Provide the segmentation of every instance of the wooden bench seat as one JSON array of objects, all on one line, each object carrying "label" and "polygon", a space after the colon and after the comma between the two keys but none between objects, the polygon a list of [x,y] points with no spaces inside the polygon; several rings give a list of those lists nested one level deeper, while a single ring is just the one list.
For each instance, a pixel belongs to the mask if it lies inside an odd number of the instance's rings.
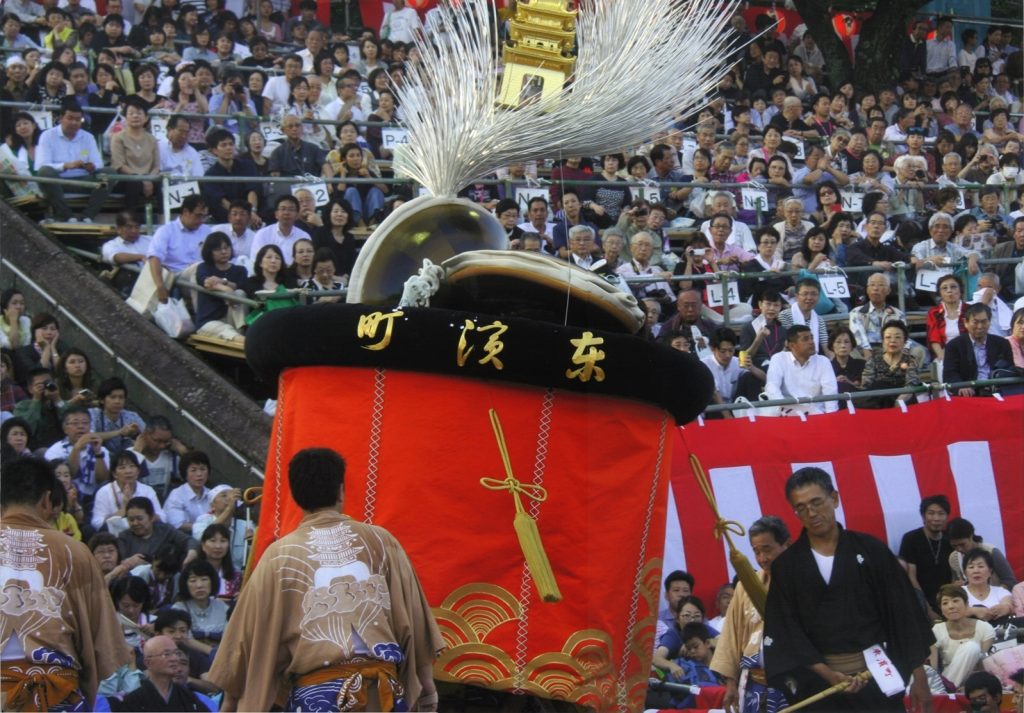
[{"label": "wooden bench seat", "polygon": [[234,341],[213,337],[194,334],[187,339],[187,343],[197,350],[205,352],[245,360],[244,346]]}]

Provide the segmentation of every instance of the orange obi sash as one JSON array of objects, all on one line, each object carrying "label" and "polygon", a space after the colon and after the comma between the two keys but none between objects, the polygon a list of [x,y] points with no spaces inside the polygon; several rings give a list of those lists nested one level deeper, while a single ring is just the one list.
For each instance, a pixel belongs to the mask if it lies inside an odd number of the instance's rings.
[{"label": "orange obi sash", "polygon": [[397,669],[393,663],[370,659],[355,658],[346,662],[325,667],[295,677],[294,686],[301,687],[315,685],[343,679],[344,682],[339,691],[337,701],[338,709],[342,711],[367,710],[368,701],[366,685],[376,680],[380,711],[393,711],[395,695],[401,696],[403,692],[397,681]]},{"label": "orange obi sash", "polygon": [[79,679],[78,670],[56,665],[39,664],[23,660],[0,662],[0,685],[5,701],[6,710],[31,711],[47,711],[73,697],[72,703],[77,703],[81,696],[78,691]]}]

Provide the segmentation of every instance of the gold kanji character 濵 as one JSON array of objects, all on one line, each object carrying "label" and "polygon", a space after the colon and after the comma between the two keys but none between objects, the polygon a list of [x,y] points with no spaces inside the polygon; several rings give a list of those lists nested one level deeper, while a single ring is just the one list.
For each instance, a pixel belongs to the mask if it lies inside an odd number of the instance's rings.
[{"label": "gold kanji character \u6ff5", "polygon": [[483,365],[490,363],[498,370],[503,370],[503,361],[497,357],[504,350],[504,345],[500,338],[508,330],[508,326],[497,320],[488,325],[479,327],[470,319],[466,319],[459,341],[457,349],[457,363],[460,368],[464,366],[475,347],[468,345],[467,334],[473,330],[481,333],[490,332],[483,347],[484,355],[476,363]]}]

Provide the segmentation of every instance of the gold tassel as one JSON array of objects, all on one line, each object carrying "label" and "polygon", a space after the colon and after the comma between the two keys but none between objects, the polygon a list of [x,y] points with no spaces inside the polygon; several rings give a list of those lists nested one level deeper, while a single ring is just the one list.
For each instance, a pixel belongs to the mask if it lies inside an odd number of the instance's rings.
[{"label": "gold tassel", "polygon": [[555,579],[554,574],[541,541],[537,524],[526,512],[517,512],[514,519],[514,527],[535,585],[542,599],[547,602],[558,602],[562,598]]},{"label": "gold tassel", "polygon": [[516,514],[514,518],[514,527],[532,579],[542,600],[551,603],[561,601],[562,597],[558,588],[553,571],[543,546],[536,521],[526,512],[522,504],[521,494],[538,502],[547,500],[547,492],[542,486],[522,483],[514,477],[506,443],[498,416],[494,409],[490,409],[490,418],[506,473],[506,479],[481,478],[480,482],[483,487],[492,490],[507,490],[512,493]]}]

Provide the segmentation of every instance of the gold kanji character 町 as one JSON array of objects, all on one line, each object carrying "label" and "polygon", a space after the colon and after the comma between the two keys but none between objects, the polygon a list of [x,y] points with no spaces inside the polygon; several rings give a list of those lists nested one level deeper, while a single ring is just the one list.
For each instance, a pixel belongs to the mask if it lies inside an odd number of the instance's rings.
[{"label": "gold kanji character \u753a", "polygon": [[579,338],[569,340],[576,349],[572,357],[572,363],[580,367],[576,369],[567,369],[565,374],[568,379],[578,379],[587,383],[592,377],[599,382],[605,379],[605,371],[596,364],[605,358],[605,352],[595,347],[604,344],[604,337],[594,337],[592,332],[587,331]]},{"label": "gold kanji character \u753a", "polygon": [[403,315],[403,311],[397,311],[386,314],[378,311],[370,314],[359,316],[357,331],[357,337],[361,339],[376,339],[379,326],[382,322],[386,323],[384,333],[378,342],[368,345],[362,345],[364,349],[373,350],[383,350],[389,346],[392,336],[394,319]]},{"label": "gold kanji character \u753a", "polygon": [[490,362],[497,370],[503,370],[503,361],[497,357],[504,350],[504,345],[500,338],[508,330],[508,326],[497,320],[486,326],[478,327],[471,319],[466,319],[457,347],[457,363],[460,368],[464,366],[475,347],[468,345],[467,334],[473,331],[481,333],[493,332],[487,336],[486,342],[483,346],[484,356],[476,362],[482,366]]}]

